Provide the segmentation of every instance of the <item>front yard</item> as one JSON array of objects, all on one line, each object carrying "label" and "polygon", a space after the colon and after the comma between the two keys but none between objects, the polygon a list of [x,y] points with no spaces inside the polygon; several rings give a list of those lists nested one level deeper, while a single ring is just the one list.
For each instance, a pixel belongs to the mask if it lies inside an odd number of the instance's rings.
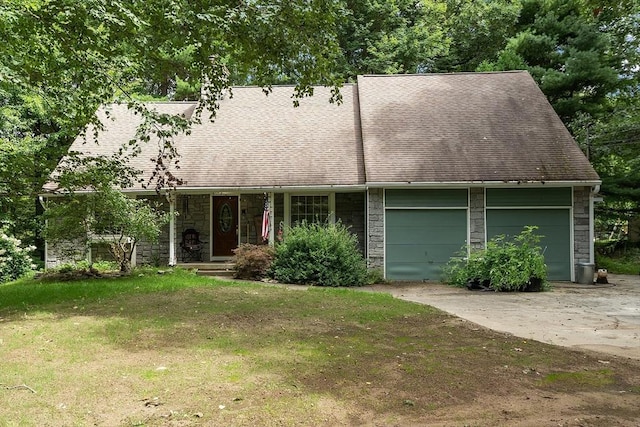
[{"label": "front yard", "polygon": [[473,425],[634,426],[640,416],[640,361],[583,353],[492,332],[425,306],[396,300],[388,295],[341,289],[295,288],[213,280],[179,270],[160,275],[150,270],[129,277],[68,282],[23,281],[0,286],[0,425],[151,425]]}]

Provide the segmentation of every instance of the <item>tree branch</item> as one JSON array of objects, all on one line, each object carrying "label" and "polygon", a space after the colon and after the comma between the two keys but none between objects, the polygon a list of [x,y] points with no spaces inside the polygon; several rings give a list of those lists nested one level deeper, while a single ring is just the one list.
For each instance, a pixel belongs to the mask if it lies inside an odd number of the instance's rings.
[{"label": "tree branch", "polygon": [[3,388],[7,390],[16,389],[26,389],[30,391],[35,394],[37,394],[37,392],[32,388],[25,384],[20,384],[22,385],[10,386],[4,386],[3,384]]}]

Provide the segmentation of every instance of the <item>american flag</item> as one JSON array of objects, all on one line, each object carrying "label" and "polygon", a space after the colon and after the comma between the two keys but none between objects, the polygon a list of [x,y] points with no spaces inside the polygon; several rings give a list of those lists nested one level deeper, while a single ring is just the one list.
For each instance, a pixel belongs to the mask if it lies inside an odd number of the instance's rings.
[{"label": "american flag", "polygon": [[261,234],[263,241],[267,241],[269,238],[269,204],[268,200],[265,200],[263,216],[262,225],[262,232]]}]

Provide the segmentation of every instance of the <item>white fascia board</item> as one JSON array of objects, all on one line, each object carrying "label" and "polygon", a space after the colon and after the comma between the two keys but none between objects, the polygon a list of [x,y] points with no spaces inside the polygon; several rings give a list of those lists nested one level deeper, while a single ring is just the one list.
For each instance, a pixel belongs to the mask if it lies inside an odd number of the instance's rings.
[{"label": "white fascia board", "polygon": [[367,183],[366,187],[371,188],[453,188],[457,187],[461,188],[478,187],[497,187],[508,188],[531,187],[564,187],[587,186],[593,186],[600,185],[602,181],[525,181],[454,181],[450,182],[375,182]]},{"label": "white fascia board", "polygon": [[[187,187],[183,186],[169,190],[178,194],[207,194],[216,193],[243,194],[271,192],[279,193],[290,192],[298,192],[302,193],[309,192],[336,192],[334,191],[347,192],[352,191],[354,192],[367,190],[365,185],[319,185],[317,186],[264,186],[242,187]],[[157,194],[155,190],[125,190],[126,193],[133,193],[143,195]]]}]

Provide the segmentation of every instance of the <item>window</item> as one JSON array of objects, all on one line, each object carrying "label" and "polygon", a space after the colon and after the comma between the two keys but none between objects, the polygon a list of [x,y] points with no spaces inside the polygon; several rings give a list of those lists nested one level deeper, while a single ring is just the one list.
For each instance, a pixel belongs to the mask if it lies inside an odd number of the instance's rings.
[{"label": "window", "polygon": [[329,197],[326,195],[291,195],[291,224],[293,225],[305,221],[308,223],[322,222],[321,223],[327,222],[329,218]]}]

